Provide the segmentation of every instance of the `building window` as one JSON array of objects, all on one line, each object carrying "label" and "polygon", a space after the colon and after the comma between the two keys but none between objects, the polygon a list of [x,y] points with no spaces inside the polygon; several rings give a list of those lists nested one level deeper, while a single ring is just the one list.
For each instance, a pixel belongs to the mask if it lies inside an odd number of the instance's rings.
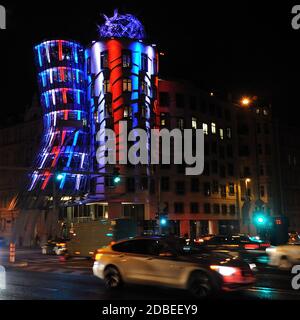
[{"label": "building window", "polygon": [[179,130],[184,130],[184,119],[182,118],[178,118],[177,121],[177,128],[181,129]]},{"label": "building window", "polygon": [[175,202],[174,205],[174,212],[177,213],[184,213],[184,203],[180,202]]},{"label": "building window", "polygon": [[131,67],[131,52],[129,51],[123,51],[122,58],[122,62],[123,68],[127,68]]},{"label": "building window", "polygon": [[229,208],[229,212],[231,215],[235,215],[236,214],[236,210],[235,205],[230,205]]},{"label": "building window", "polygon": [[141,180],[141,190],[148,190],[148,177],[142,177]]},{"label": "building window", "polygon": [[204,203],[204,213],[208,214],[211,213],[211,207],[210,203]]},{"label": "building window", "polygon": [[224,138],[224,131],[221,127],[219,130],[220,139],[223,140]]},{"label": "building window", "polygon": [[197,178],[191,178],[191,192],[199,192],[199,179]]},{"label": "building window", "polygon": [[226,128],[226,135],[228,139],[231,139],[232,137],[232,133],[231,128],[227,127],[229,128]]},{"label": "building window", "polygon": [[192,117],[191,126],[192,124],[192,129],[197,129],[197,118],[196,117]]},{"label": "building window", "polygon": [[271,148],[270,144],[266,144],[265,147],[265,151],[266,155],[270,155],[271,153]]},{"label": "building window", "polygon": [[229,121],[231,120],[231,114],[230,110],[226,109],[224,110],[225,118],[228,122]]},{"label": "building window", "polygon": [[132,83],[131,79],[127,78],[123,79],[123,92],[131,92],[132,90]]},{"label": "building window", "polygon": [[212,193],[216,194],[219,193],[219,186],[218,181],[214,180],[213,179],[212,186]]},{"label": "building window", "polygon": [[191,202],[190,205],[190,212],[193,213],[199,213],[199,204],[196,202]]},{"label": "building window", "polygon": [[227,214],[227,205],[226,204],[222,204],[221,206],[222,214]]},{"label": "building window", "polygon": [[261,165],[260,166],[259,174],[262,176],[264,176],[264,167],[265,166]]},{"label": "building window", "polygon": [[87,74],[90,75],[91,73],[91,57],[88,57],[87,62]]},{"label": "building window", "polygon": [[112,112],[112,104],[110,102],[106,102],[105,105],[105,115],[106,117],[111,116]]},{"label": "building window", "polygon": [[169,181],[170,183],[169,177],[161,177],[161,191],[165,192],[169,191]]},{"label": "building window", "polygon": [[215,214],[219,214],[220,212],[220,205],[218,204],[213,204],[213,213]]},{"label": "building window", "polygon": [[226,198],[226,185],[220,185],[220,190],[221,196],[222,198]]},{"label": "building window", "polygon": [[176,194],[180,195],[184,195],[185,193],[185,182],[183,181],[176,181],[175,184]]},{"label": "building window", "polygon": [[265,189],[263,185],[261,185],[260,188],[260,197],[264,197],[265,195]]},{"label": "building window", "polygon": [[217,154],[217,144],[214,140],[211,144],[211,150],[212,154]]},{"label": "building window", "polygon": [[212,122],[211,125],[211,130],[212,134],[216,134],[216,124]]},{"label": "building window", "polygon": [[142,70],[147,72],[148,70],[148,58],[146,54],[142,54],[141,57],[141,68]]},{"label": "building window", "polygon": [[219,148],[219,155],[220,159],[225,159],[225,150],[224,146],[220,145]]},{"label": "building window", "polygon": [[232,145],[227,145],[227,157],[232,158],[233,156],[233,149]]},{"label": "building window", "polygon": [[103,85],[103,89],[104,93],[108,93],[111,92],[110,81],[108,80],[104,80]]},{"label": "building window", "polygon": [[197,105],[197,101],[196,96],[190,96],[190,108],[193,110],[195,110]]},{"label": "building window", "polygon": [[149,89],[147,82],[143,80],[141,82],[141,93],[147,95],[148,95],[148,87]]},{"label": "building window", "polygon": [[228,169],[228,175],[230,176],[234,176],[234,165],[232,163],[228,163],[228,167],[227,165]]},{"label": "building window", "polygon": [[261,155],[263,153],[262,146],[263,145],[259,144],[257,145],[258,153],[259,154]]},{"label": "building window", "polygon": [[184,108],[184,95],[182,94],[177,93],[176,96],[176,107],[179,108]]},{"label": "building window", "polygon": [[245,165],[243,172],[243,177],[250,177],[251,176],[251,172],[250,167],[246,166]]},{"label": "building window", "polygon": [[217,174],[218,174],[218,161],[217,160],[213,160],[211,164],[212,172],[212,173]]},{"label": "building window", "polygon": [[162,113],[164,112],[160,113],[160,123],[161,127],[168,127],[169,123],[169,113]]},{"label": "building window", "polygon": [[234,195],[235,193],[234,187],[234,183],[229,183],[228,186],[229,195]]},{"label": "building window", "polygon": [[204,134],[208,135],[208,125],[205,123],[202,124],[203,132]]},{"label": "building window", "polygon": [[125,105],[124,110],[124,118],[131,118],[132,116],[132,108],[131,106]]},{"label": "building window", "polygon": [[210,174],[210,167],[209,163],[205,161],[204,166],[204,170],[203,175],[205,176],[209,176]]},{"label": "building window", "polygon": [[102,69],[107,68],[108,68],[108,54],[106,50],[105,52],[101,52],[100,57],[100,64]]},{"label": "building window", "polygon": [[205,196],[210,196],[211,194],[211,186],[209,182],[205,182],[203,185],[203,191]]},{"label": "building window", "polygon": [[206,101],[202,101],[200,106],[200,110],[202,113],[206,113],[207,111],[207,105]]},{"label": "building window", "polygon": [[159,92],[159,100],[160,106],[169,106],[170,102],[170,97],[168,92]]},{"label": "building window", "polygon": [[225,178],[226,176],[226,169],[224,165],[220,165],[220,174],[219,172],[220,176],[220,177]]},{"label": "building window", "polygon": [[135,178],[131,177],[128,177],[126,180],[126,186],[127,192],[135,192]]}]

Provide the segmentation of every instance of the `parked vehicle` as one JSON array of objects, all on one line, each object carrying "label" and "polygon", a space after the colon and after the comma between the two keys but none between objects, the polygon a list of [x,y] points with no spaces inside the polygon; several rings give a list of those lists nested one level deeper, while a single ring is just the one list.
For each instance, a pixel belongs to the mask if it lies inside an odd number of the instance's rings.
[{"label": "parked vehicle", "polygon": [[135,221],[128,219],[117,219],[111,220],[105,219],[107,220],[101,220],[85,222],[74,224],[70,241],[67,243],[66,252],[67,256],[70,257],[78,256],[85,257],[93,257],[95,252],[97,249],[107,245],[113,241],[117,241],[124,238],[133,237],[137,235],[137,224]]}]

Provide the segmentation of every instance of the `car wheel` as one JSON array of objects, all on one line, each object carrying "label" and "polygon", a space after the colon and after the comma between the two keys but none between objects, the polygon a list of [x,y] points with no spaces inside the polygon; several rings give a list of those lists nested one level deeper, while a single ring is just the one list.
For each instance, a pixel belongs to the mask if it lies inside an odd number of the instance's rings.
[{"label": "car wheel", "polygon": [[108,267],[104,272],[104,278],[105,286],[109,289],[113,289],[121,287],[123,283],[122,284],[122,279],[119,271],[114,267]]},{"label": "car wheel", "polygon": [[213,291],[213,285],[209,275],[203,272],[196,272],[191,275],[188,284],[188,290],[192,295],[195,298],[199,299],[203,299],[208,297],[212,295]]},{"label": "car wheel", "polygon": [[289,257],[284,256],[280,258],[279,265],[279,269],[284,270],[288,270],[292,268],[292,265],[288,258]]}]

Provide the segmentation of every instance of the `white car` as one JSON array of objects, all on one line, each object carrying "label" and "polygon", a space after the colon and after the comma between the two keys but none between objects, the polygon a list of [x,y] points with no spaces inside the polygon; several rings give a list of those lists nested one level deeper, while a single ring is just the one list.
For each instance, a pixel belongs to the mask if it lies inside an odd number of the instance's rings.
[{"label": "white car", "polygon": [[279,245],[281,246],[271,247],[266,249],[266,251],[269,257],[269,265],[278,267],[278,268],[283,270],[287,270],[292,269],[293,265],[300,264],[300,243],[292,243],[294,244]]},{"label": "white car", "polygon": [[186,289],[195,297],[200,298],[208,296],[215,292],[237,290],[254,285],[255,279],[251,267],[245,262],[236,257],[226,254],[207,252],[203,252],[203,249],[185,245],[185,243],[176,238],[170,239],[162,237],[154,236],[152,237],[139,237],[128,240],[120,241],[98,250],[95,256],[95,261],[93,267],[93,272],[95,276],[104,280],[106,287],[111,288],[117,288],[123,283],[131,283],[157,285],[162,285],[175,288]]}]

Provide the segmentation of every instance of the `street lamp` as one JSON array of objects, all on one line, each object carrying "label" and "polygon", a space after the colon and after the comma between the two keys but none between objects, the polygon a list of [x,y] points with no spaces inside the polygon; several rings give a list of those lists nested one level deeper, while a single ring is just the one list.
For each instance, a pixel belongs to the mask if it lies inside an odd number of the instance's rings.
[{"label": "street lamp", "polygon": [[242,106],[249,106],[251,102],[251,99],[248,97],[242,97],[241,101],[240,101]]}]

